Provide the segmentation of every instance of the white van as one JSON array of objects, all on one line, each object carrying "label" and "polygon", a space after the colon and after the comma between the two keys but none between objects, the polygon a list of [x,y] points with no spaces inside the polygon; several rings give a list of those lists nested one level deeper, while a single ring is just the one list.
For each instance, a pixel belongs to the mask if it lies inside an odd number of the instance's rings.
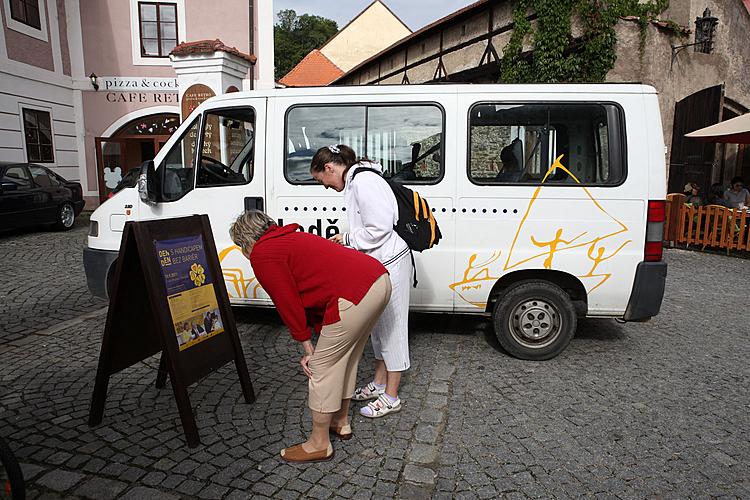
[{"label": "white van", "polygon": [[549,359],[563,351],[575,333],[578,316],[618,318],[627,321],[645,320],[659,313],[667,269],[661,257],[666,188],[664,144],[656,92],[651,86],[623,84],[587,85],[421,85],[283,89],[225,94],[205,101],[182,124],[153,160],[143,166],[147,179],[140,194],[136,188],[124,189],[93,212],[84,260],[89,287],[95,295],[105,296],[126,221],[158,219],[201,213],[209,216],[232,304],[271,305],[247,261],[229,238],[228,226],[245,208],[261,208],[283,224],[298,222],[306,231],[327,237],[347,229],[343,195],[315,183],[309,172],[310,161],[317,148],[331,144],[348,144],[360,155],[382,163],[386,176],[405,183],[428,200],[444,237],[436,247],[415,255],[419,285],[411,293],[412,310],[491,315],[499,342],[512,355],[526,359]]}]

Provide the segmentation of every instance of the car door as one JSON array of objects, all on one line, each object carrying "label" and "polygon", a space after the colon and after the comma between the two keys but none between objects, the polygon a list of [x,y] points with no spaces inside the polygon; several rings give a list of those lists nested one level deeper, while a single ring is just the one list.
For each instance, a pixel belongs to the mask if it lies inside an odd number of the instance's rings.
[{"label": "car door", "polygon": [[21,165],[13,165],[6,167],[2,177],[2,192],[0,196],[0,229],[10,229],[38,223],[37,214],[34,205],[34,195],[29,174],[25,166]]},{"label": "car door", "polygon": [[29,165],[29,170],[32,180],[32,190],[34,194],[34,201],[38,210],[38,218],[40,223],[55,222],[59,206],[66,197],[66,193],[67,189],[60,184],[46,168],[36,165]]}]

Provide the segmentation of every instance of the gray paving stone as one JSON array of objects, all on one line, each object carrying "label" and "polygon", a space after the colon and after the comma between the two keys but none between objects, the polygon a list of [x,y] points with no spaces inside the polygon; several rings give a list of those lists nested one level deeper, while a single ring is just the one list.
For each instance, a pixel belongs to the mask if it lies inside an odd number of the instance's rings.
[{"label": "gray paving stone", "polygon": [[432,469],[411,464],[407,464],[404,468],[403,477],[406,481],[414,483],[430,485],[434,484],[435,480],[435,473]]},{"label": "gray paving stone", "polygon": [[178,500],[179,497],[153,488],[149,488],[140,486],[136,486],[125,493],[121,498],[121,500]]},{"label": "gray paving stone", "polygon": [[37,484],[58,492],[64,492],[68,490],[85,478],[85,475],[78,473],[59,469],[55,469],[43,475],[36,480]]},{"label": "gray paving stone", "polygon": [[420,464],[429,464],[437,460],[438,452],[438,448],[435,446],[418,443],[414,443],[411,450],[408,455],[408,459],[412,462]]},{"label": "gray paving stone", "polygon": [[408,483],[404,483],[399,489],[399,497],[404,499],[423,500],[428,500],[434,497],[429,487]]},{"label": "gray paving stone", "polygon": [[94,499],[108,500],[116,497],[129,486],[124,482],[107,479],[97,477],[93,477],[82,484],[75,490],[75,494],[82,497]]}]

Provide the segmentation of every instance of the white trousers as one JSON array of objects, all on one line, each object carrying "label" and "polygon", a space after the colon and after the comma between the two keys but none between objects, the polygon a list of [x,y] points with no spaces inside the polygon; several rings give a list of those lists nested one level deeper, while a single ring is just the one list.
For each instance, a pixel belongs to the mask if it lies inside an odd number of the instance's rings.
[{"label": "white trousers", "polygon": [[375,358],[384,361],[387,371],[406,371],[410,366],[408,330],[408,319],[410,296],[412,285],[413,270],[410,255],[408,252],[396,261],[385,265],[390,275],[392,290],[390,299],[372,332],[371,337]]}]

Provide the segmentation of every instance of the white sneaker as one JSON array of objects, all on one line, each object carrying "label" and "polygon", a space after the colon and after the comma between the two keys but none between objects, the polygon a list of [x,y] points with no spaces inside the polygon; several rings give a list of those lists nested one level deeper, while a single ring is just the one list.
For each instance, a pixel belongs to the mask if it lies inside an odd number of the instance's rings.
[{"label": "white sneaker", "polygon": [[369,382],[366,386],[357,388],[352,396],[352,400],[357,401],[364,401],[378,398],[381,395],[385,393],[385,386],[381,390],[375,386],[374,382]]},{"label": "white sneaker", "polygon": [[360,414],[365,417],[372,418],[378,418],[386,415],[390,413],[401,411],[401,402],[399,398],[392,402],[387,394],[381,394],[376,400],[369,403],[360,409]]}]

